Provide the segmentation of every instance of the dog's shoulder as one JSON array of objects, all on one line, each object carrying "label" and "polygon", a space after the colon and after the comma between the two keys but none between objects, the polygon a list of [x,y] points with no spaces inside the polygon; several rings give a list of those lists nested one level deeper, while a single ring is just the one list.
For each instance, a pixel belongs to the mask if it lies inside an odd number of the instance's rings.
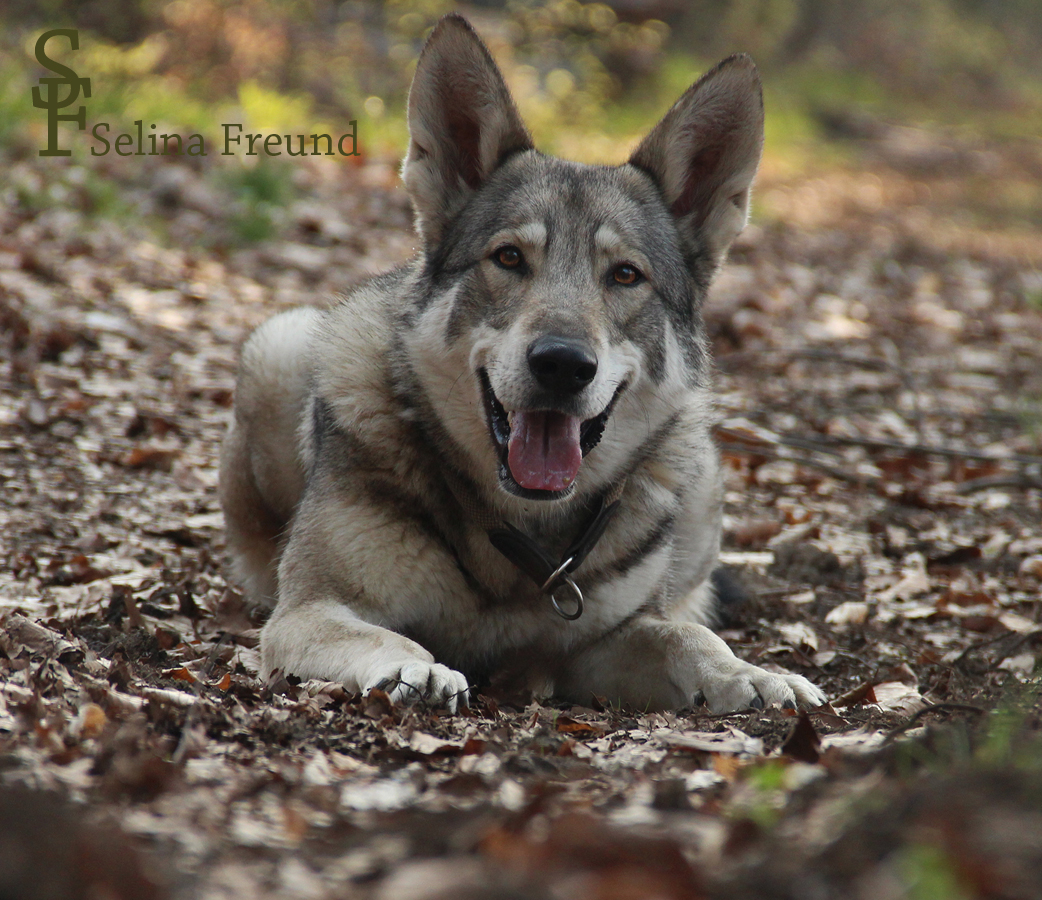
[{"label": "dog's shoulder", "polygon": [[301,421],[300,443],[308,471],[321,464],[335,474],[342,487],[371,488],[377,482],[393,485],[397,494],[414,495],[421,491],[427,472],[427,454],[406,389],[402,384],[400,356],[402,336],[421,289],[422,275],[419,259],[367,281],[324,312],[313,331],[311,343],[311,382],[307,405]]},{"label": "dog's shoulder", "polygon": [[414,265],[407,264],[367,281],[327,310],[315,332],[311,349],[314,355],[311,391],[313,398],[325,405],[333,423],[346,430],[370,429],[381,419],[394,419],[397,405],[393,383],[393,354],[402,320],[407,311],[416,288],[418,276]]}]

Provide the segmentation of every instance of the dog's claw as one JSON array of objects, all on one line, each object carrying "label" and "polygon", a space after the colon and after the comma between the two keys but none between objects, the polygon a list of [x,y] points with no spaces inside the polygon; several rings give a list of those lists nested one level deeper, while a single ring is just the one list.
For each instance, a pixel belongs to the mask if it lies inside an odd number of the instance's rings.
[{"label": "dog's claw", "polygon": [[469,706],[469,691],[467,681],[462,674],[443,665],[417,660],[398,665],[394,674],[382,677],[368,688],[385,690],[393,703],[407,706],[422,702],[436,708],[444,707],[454,714],[460,705]]},{"label": "dog's claw", "polygon": [[703,687],[709,709],[715,713],[735,712],[747,709],[761,710],[769,707],[794,709],[798,706],[816,706],[824,702],[825,696],[818,688],[802,676],[788,673],[777,674],[748,663],[741,663],[729,672],[707,680]]}]

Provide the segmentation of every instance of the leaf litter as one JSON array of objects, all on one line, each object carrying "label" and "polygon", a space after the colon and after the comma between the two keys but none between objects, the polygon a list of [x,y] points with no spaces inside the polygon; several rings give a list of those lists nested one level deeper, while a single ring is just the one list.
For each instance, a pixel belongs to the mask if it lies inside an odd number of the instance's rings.
[{"label": "leaf litter", "polygon": [[[934,242],[912,207],[858,212],[855,194],[813,222],[754,224],[740,240],[705,312],[719,366],[720,444],[727,470],[724,558],[753,597],[724,623],[723,634],[745,659],[805,673],[826,689],[833,703],[807,712],[768,710],[717,716],[697,708],[666,714],[549,704],[487,690],[462,714],[394,707],[381,691],[360,698],[332,682],[257,679],[259,621],[225,577],[216,462],[233,392],[236,349],[252,326],[286,306],[319,302],[406,257],[412,245],[406,199],[364,170],[313,170],[301,181],[315,203],[301,204],[285,234],[254,248],[165,247],[147,233],[71,211],[0,206],[0,303],[4,348],[0,369],[0,858],[0,893],[16,897],[215,898],[525,898],[902,897],[937,867],[953,866],[969,896],[1030,897],[1042,871],[1040,781],[1028,771],[944,766],[932,777],[909,775],[952,755],[945,742],[999,717],[1003,693],[1033,688],[1042,638],[1042,464],[1037,423],[1042,396],[1042,312],[1035,303],[1042,244],[946,232]],[[766,184],[776,204],[844,183]],[[200,220],[200,209],[174,206],[170,231]],[[129,196],[154,190],[143,172],[122,186]],[[59,164],[38,167],[41,179],[65,177]],[[1038,710],[1030,707],[1021,727],[1038,731]]]}]

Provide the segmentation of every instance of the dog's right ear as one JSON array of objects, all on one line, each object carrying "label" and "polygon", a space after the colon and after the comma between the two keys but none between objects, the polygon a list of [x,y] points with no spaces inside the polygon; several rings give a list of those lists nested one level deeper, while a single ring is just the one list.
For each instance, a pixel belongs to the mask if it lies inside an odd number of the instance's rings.
[{"label": "dog's right ear", "polygon": [[403,178],[416,210],[417,226],[426,247],[431,249],[441,238],[446,224],[461,209],[468,195],[482,184],[503,160],[512,153],[532,148],[532,142],[499,71],[483,43],[466,20],[456,14],[448,14],[437,23],[420,56],[408,99],[410,143],[403,169]]}]

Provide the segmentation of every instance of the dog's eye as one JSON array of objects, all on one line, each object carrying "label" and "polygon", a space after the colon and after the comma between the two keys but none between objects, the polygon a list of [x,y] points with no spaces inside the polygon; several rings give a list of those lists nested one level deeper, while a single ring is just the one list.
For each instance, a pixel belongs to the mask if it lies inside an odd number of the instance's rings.
[{"label": "dog's eye", "polygon": [[629,264],[621,264],[614,269],[612,273],[612,278],[616,283],[629,286],[638,283],[643,277],[641,272],[635,267]]},{"label": "dog's eye", "polygon": [[507,245],[495,251],[492,258],[500,266],[507,269],[517,269],[523,262],[523,255],[519,249],[511,245]]}]

